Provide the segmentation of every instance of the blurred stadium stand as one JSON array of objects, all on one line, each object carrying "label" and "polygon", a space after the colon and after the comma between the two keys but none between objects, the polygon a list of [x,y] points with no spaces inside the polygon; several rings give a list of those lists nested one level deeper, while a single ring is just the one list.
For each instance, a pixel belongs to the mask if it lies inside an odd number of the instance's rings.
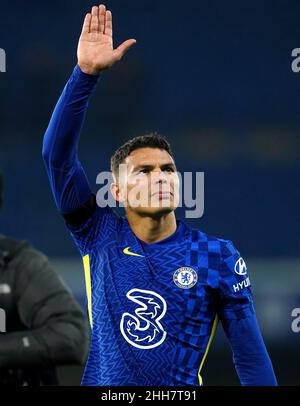
[{"label": "blurred stadium stand", "polygon": [[[80,145],[80,156],[96,192],[95,178],[100,170],[109,170],[109,158],[119,144],[132,136],[152,131],[160,131],[170,138],[180,171],[205,171],[205,213],[202,219],[186,221],[208,233],[232,240],[248,262],[256,299],[257,314],[281,384],[300,385],[300,334],[291,333],[291,309],[300,306],[300,240],[299,236],[300,170],[300,76],[291,71],[291,50],[300,46],[300,2],[294,0],[287,3],[278,0],[248,1],[187,0],[183,3],[178,0],[112,0],[105,3],[114,13],[115,44],[129,37],[137,38],[137,45],[118,67],[104,73],[92,101]],[[6,178],[6,193],[5,206],[0,216],[1,233],[29,240],[52,258],[79,301],[83,302],[84,288],[83,273],[79,256],[54,206],[41,156],[42,137],[57,99],[76,61],[76,48],[83,15],[93,3],[85,0],[59,2],[55,0],[38,3],[31,0],[10,2],[3,0],[1,4],[0,27],[0,47],[7,51],[7,73],[0,73],[0,167]],[[220,328],[207,360],[203,376],[206,384],[237,384],[230,357],[230,351]],[[78,384],[81,370],[69,368],[61,371],[62,383]],[[178,216],[183,217],[183,210],[178,210]]]}]

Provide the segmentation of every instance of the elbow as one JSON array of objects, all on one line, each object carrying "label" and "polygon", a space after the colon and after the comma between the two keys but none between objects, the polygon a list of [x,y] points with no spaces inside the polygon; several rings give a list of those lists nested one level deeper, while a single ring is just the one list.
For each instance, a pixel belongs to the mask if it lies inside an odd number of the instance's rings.
[{"label": "elbow", "polygon": [[47,167],[48,166],[53,166],[56,160],[58,160],[56,156],[57,155],[58,148],[56,144],[55,137],[52,129],[49,127],[46,131],[43,139],[42,150],[42,157]]},{"label": "elbow", "polygon": [[44,137],[42,148],[42,157],[44,161],[46,164],[50,162],[50,155],[51,157],[50,150],[50,146],[48,142],[47,143],[47,138],[46,133]]},{"label": "elbow", "polygon": [[62,167],[62,166],[64,162],[62,159],[62,157],[56,157],[56,153],[54,151],[53,153],[53,148],[45,142],[43,143],[42,152],[42,157],[44,162],[46,166],[46,168],[50,169],[53,168],[58,167],[58,168]]},{"label": "elbow", "polygon": [[48,164],[50,161],[50,153],[48,149],[49,148],[47,148],[43,146],[42,153],[42,157],[45,163]]}]

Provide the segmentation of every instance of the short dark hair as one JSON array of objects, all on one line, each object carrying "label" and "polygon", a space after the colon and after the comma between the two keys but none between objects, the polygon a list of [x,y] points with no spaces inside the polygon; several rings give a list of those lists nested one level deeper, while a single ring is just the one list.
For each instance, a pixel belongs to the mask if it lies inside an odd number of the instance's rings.
[{"label": "short dark hair", "polygon": [[129,155],[135,150],[140,148],[144,148],[148,147],[161,149],[167,151],[174,160],[174,156],[170,144],[166,138],[166,137],[156,132],[151,133],[133,138],[128,141],[123,145],[117,149],[117,150],[111,158],[111,170],[113,174],[116,174],[118,170],[120,164],[122,164]]}]

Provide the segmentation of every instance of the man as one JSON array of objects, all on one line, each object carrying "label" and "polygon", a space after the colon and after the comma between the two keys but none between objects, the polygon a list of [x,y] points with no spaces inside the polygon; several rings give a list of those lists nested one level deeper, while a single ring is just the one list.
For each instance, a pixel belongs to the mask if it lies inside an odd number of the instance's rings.
[{"label": "man", "polygon": [[[178,176],[172,152],[166,139],[156,134],[137,137],[119,148],[110,161],[115,181],[110,185],[113,196],[125,206],[126,216],[121,218],[109,207],[99,208],[77,156],[77,146],[89,99],[95,88],[102,71],[114,65],[136,41],[131,38],[114,50],[112,39],[112,13],[101,4],[86,15],[78,47],[78,63],[57,104],[44,138],[43,155],[57,207],[62,214],[83,258],[86,276],[88,304],[92,334],[90,351],[82,383],[84,385],[203,385],[200,373],[219,319],[220,318],[231,343],[237,372],[243,385],[277,385],[273,369],[257,324],[245,264],[231,242],[209,236],[199,230],[191,229],[174,217],[178,201]],[[139,194],[134,188],[138,185]]]},{"label": "man", "polygon": [[[71,295],[69,291],[53,269],[44,255],[31,247],[27,241],[18,241],[6,236],[0,235],[0,331],[0,386],[24,386],[59,385],[55,366],[70,364],[83,365],[87,351],[88,335],[88,326],[82,311]],[[3,191],[3,178],[0,173],[0,204],[2,203]]]}]

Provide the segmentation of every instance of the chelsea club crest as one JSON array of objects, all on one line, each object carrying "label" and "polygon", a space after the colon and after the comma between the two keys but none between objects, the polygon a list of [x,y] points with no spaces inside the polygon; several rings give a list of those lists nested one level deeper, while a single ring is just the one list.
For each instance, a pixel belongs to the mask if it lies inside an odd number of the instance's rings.
[{"label": "chelsea club crest", "polygon": [[174,282],[179,288],[184,289],[189,289],[196,285],[196,284],[198,280],[198,276],[196,272],[193,268],[189,267],[181,267],[174,272],[173,279]]}]

